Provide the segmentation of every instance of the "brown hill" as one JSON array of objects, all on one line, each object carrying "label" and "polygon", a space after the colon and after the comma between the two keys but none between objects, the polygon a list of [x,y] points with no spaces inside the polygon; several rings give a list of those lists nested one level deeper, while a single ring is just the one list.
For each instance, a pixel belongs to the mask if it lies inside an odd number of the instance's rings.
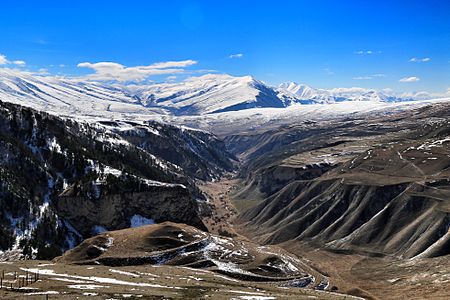
[{"label": "brown hill", "polygon": [[59,263],[86,264],[98,264],[110,266],[133,266],[149,264],[154,265],[182,266],[196,268],[201,268],[231,276],[242,280],[263,281],[283,281],[302,280],[303,284],[308,285],[314,283],[314,278],[305,271],[306,266],[296,257],[277,247],[265,247],[246,241],[216,236],[187,225],[168,222],[144,226],[116,231],[106,232],[91,238],[87,239],[74,249],[68,251],[62,256],[54,260]]}]

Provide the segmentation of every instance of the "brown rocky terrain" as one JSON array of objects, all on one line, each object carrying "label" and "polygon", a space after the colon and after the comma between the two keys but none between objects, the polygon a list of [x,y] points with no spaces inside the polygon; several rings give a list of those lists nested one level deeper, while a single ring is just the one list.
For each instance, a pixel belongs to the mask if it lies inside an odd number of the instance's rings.
[{"label": "brown rocky terrain", "polygon": [[[68,299],[79,297],[104,299],[110,297],[118,298],[181,299],[362,299],[331,291],[327,277],[311,267],[304,261],[277,246],[261,246],[249,241],[239,240],[213,235],[187,225],[166,222],[117,231],[106,232],[86,240],[77,247],[50,262],[30,261],[0,263],[4,287],[0,291],[0,296],[12,299],[45,297]],[[21,282],[22,275],[34,279]]]},{"label": "brown rocky terrain", "polygon": [[[222,300],[237,299],[241,300],[250,299],[301,299],[348,300],[361,298],[329,292],[291,287],[281,287],[279,283],[267,282],[241,281],[210,271],[185,267],[167,266],[153,266],[149,265],[126,267],[114,267],[99,265],[76,265],[56,264],[46,261],[20,261],[13,264],[0,263],[0,270],[5,272],[4,282],[9,285],[13,282],[13,288],[6,288],[0,289],[0,298],[5,299],[128,299],[217,299]],[[17,287],[18,280],[14,278],[14,274],[21,276],[39,274],[39,280],[19,289]]]},{"label": "brown rocky terrain", "polygon": [[[308,259],[318,268],[329,274],[332,282],[351,294],[382,299],[404,299],[408,297],[419,299],[446,299],[450,285],[447,277],[450,272],[450,214],[449,205],[450,129],[448,120],[450,105],[444,104],[367,120],[345,119],[331,123],[291,125],[276,131],[254,135],[233,136],[228,139],[230,146],[245,162],[241,170],[242,186],[233,195],[235,203],[252,203],[251,207],[241,211],[234,227],[241,233],[263,244],[280,244],[291,252]],[[244,139],[251,147],[233,146],[239,144],[239,139]],[[428,277],[434,280],[419,280]]]}]

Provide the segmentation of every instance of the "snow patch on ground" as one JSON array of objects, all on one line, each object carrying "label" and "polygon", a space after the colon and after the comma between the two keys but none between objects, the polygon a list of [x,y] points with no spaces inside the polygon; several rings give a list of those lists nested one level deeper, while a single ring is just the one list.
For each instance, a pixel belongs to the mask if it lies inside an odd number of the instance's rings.
[{"label": "snow patch on ground", "polygon": [[110,272],[119,274],[133,277],[140,277],[140,275],[130,272],[123,271],[114,269],[109,269]]},{"label": "snow patch on ground", "polygon": [[78,279],[83,280],[94,283],[98,283],[116,285],[120,285],[142,287],[160,288],[177,289],[184,289],[180,287],[173,287],[165,286],[157,284],[152,284],[140,282],[135,282],[120,280],[112,278],[102,277],[89,276],[69,275],[70,274],[57,273],[53,270],[49,269],[29,268],[21,268],[22,271],[26,271],[32,273],[38,273],[41,275],[45,275],[58,277]]},{"label": "snow patch on ground", "polygon": [[79,289],[92,290],[102,288],[109,288],[109,286],[96,285],[90,284],[80,284],[78,285],[69,285],[66,287],[73,289]]},{"label": "snow patch on ground", "polygon": [[43,292],[38,292],[26,293],[23,295],[27,296],[42,295],[56,295],[60,294],[59,292],[55,291],[47,291]]}]

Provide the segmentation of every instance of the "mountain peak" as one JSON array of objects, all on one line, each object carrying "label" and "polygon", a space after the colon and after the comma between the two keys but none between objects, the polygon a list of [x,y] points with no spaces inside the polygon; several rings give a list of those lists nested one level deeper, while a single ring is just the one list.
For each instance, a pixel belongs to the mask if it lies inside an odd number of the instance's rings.
[{"label": "mountain peak", "polygon": [[3,101],[11,102],[59,114],[90,116],[95,112],[96,116],[104,117],[137,115],[146,116],[158,114],[187,115],[199,115],[264,107],[281,108],[295,103],[304,104],[323,104],[347,101],[363,101],[392,102],[405,101],[405,99],[389,96],[377,91],[359,88],[339,88],[330,90],[316,89],[305,84],[298,84],[294,82],[283,83],[277,88],[271,87],[249,75],[237,77],[226,74],[205,74],[201,76],[192,77],[180,82],[126,85],[87,81],[80,78],[65,78],[50,76],[42,76],[38,74],[12,69],[0,68],[0,96]]}]

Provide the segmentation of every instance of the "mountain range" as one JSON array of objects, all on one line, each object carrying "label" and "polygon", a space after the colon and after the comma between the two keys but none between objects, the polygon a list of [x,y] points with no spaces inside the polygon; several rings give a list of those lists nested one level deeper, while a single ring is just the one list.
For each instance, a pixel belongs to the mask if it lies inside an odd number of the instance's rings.
[{"label": "mountain range", "polygon": [[255,108],[284,108],[297,104],[327,104],[352,101],[367,101],[375,103],[385,103],[409,101],[415,100],[410,97],[405,98],[388,95],[380,91],[357,88],[338,88],[330,90],[317,89],[301,84],[291,82],[282,84],[277,87],[270,86],[250,76],[236,77],[227,75],[209,74],[197,77],[192,77],[180,82],[170,83],[140,84],[121,84],[89,81],[79,78],[70,78],[43,76],[20,71],[2,68],[0,72],[0,97],[6,101],[12,102],[47,111],[53,111],[59,114],[109,117],[114,116],[133,115],[137,116],[160,115],[173,115],[178,116],[211,114]]},{"label": "mountain range", "polygon": [[294,82],[287,82],[279,85],[277,90],[281,98],[289,99],[288,103],[315,104],[328,104],[347,101],[363,101],[386,102],[391,102],[414,101],[414,99],[410,97],[399,97],[390,95],[376,90],[359,88],[335,88],[330,90],[320,89],[316,89],[304,84],[298,84]]}]

